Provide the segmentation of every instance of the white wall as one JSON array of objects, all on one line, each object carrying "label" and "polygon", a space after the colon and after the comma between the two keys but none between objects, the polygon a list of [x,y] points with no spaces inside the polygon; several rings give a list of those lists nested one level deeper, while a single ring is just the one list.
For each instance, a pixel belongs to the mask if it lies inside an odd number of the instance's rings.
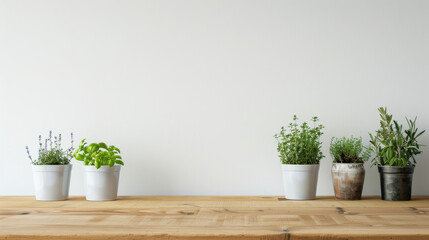
[{"label": "white wall", "polygon": [[[72,130],[78,139],[85,137],[90,141],[103,141],[121,148],[126,165],[121,174],[120,195],[282,195],[280,164],[273,135],[296,114],[304,121],[317,114],[326,127],[323,148],[326,157],[321,164],[318,195],[333,195],[330,174],[331,160],[328,150],[330,137],[354,135],[368,139],[367,133],[378,128],[378,106],[386,106],[396,119],[418,115],[418,127],[429,130],[428,90],[429,83],[429,1],[372,1],[265,1],[236,0],[126,1],[0,1],[0,195],[33,195],[31,168],[23,147],[29,145],[36,154],[38,134],[46,134],[51,129],[66,135]],[[413,191],[417,195],[429,194],[429,149],[425,148],[415,172]],[[364,194],[379,195],[379,184],[377,169],[368,166]],[[80,162],[74,161],[71,195],[83,195],[83,172]],[[420,138],[423,144],[429,144],[429,133]]]}]

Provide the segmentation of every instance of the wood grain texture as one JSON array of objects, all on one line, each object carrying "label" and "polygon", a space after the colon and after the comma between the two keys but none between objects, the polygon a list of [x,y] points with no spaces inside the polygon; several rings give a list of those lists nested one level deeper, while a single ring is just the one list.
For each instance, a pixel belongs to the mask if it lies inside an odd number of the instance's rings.
[{"label": "wood grain texture", "polygon": [[120,197],[117,201],[103,202],[88,202],[82,197],[71,197],[69,201],[46,202],[35,201],[33,197],[0,197],[0,239],[263,239],[267,240],[288,239],[429,239],[429,197],[418,197],[408,202],[386,202],[370,196],[360,201],[337,201],[329,197],[322,197],[312,201],[296,201],[286,200],[279,197]]}]

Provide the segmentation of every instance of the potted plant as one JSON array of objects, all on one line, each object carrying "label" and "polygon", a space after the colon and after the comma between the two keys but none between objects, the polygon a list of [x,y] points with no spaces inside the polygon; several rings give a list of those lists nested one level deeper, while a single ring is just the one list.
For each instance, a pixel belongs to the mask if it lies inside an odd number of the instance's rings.
[{"label": "potted plant", "polygon": [[315,199],[316,195],[318,176],[319,166],[320,160],[324,157],[321,151],[321,143],[320,138],[322,134],[321,130],[323,129],[323,125],[317,125],[318,120],[317,116],[312,118],[313,126],[309,125],[305,122],[300,125],[297,122],[298,119],[296,115],[293,118],[294,122],[289,124],[288,128],[282,127],[280,133],[275,135],[278,143],[277,151],[278,150],[282,165],[285,198],[289,199],[298,200],[304,200]]},{"label": "potted plant", "polygon": [[75,160],[83,161],[85,165],[84,167],[86,182],[86,199],[90,201],[101,201],[116,200],[117,196],[120,171],[122,165],[124,164],[120,155],[120,150],[116,147],[112,145],[108,146],[104,142],[96,143],[92,143],[88,145],[85,139],[83,139],[80,144],[78,149],[74,153]]},{"label": "potted plant", "polygon": [[406,118],[408,129],[403,130],[403,126],[399,124],[396,120],[392,120],[392,115],[389,115],[386,108],[378,108],[381,118],[380,125],[380,129],[373,134],[369,134],[370,138],[370,151],[374,153],[373,165],[377,165],[380,176],[381,190],[382,199],[392,201],[406,201],[411,199],[413,173],[416,162],[415,156],[421,153],[419,144],[417,138],[422,135],[425,131],[419,132],[416,126],[416,117],[413,121]]},{"label": "potted plant", "polygon": [[364,150],[361,138],[350,137],[350,138],[342,137],[344,138],[332,138],[330,145],[330,153],[333,159],[333,164],[331,172],[335,194],[335,198],[339,200],[360,200],[364,183],[365,173],[364,163],[369,157],[369,152]]},{"label": "potted plant", "polygon": [[38,158],[33,160],[30,153],[28,145],[26,147],[27,153],[32,165],[33,179],[35,190],[36,200],[45,201],[51,201],[64,200],[68,199],[72,166],[70,162],[73,157],[73,135],[71,132],[71,147],[67,149],[63,149],[61,145],[61,134],[52,138],[52,130],[49,133],[49,138],[45,139],[43,144],[41,135],[39,135],[39,145]]}]

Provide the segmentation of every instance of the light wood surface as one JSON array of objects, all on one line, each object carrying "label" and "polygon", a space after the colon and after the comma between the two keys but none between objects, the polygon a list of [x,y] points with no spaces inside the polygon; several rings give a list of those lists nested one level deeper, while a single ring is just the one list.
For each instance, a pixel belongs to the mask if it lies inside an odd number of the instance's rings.
[{"label": "light wood surface", "polygon": [[0,239],[265,239],[373,239],[429,239],[429,197],[417,197],[408,202],[393,202],[383,201],[376,197],[368,197],[360,201],[337,201],[330,197],[322,197],[312,201],[296,201],[286,200],[279,197],[120,197],[117,201],[103,202],[88,202],[82,197],[71,197],[68,201],[47,202],[35,201],[33,197],[0,197]]}]

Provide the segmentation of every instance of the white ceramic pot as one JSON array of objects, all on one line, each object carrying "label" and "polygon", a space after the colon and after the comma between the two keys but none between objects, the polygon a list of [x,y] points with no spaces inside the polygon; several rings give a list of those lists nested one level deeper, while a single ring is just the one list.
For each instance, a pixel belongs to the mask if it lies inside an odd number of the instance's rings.
[{"label": "white ceramic pot", "polygon": [[86,199],[89,201],[105,201],[116,200],[117,196],[119,179],[120,173],[121,165],[115,165],[112,167],[106,166],[102,166],[98,169],[95,168],[95,166],[84,166],[86,182]]},{"label": "white ceramic pot", "polygon": [[319,164],[311,165],[304,165],[286,164],[282,164],[284,188],[285,198],[293,200],[311,200],[315,199],[316,195],[319,168]]},{"label": "white ceramic pot", "polygon": [[71,164],[67,165],[32,165],[33,178],[36,198],[36,200],[45,201],[53,201],[64,200],[68,199],[69,192],[70,180],[72,165]]}]

